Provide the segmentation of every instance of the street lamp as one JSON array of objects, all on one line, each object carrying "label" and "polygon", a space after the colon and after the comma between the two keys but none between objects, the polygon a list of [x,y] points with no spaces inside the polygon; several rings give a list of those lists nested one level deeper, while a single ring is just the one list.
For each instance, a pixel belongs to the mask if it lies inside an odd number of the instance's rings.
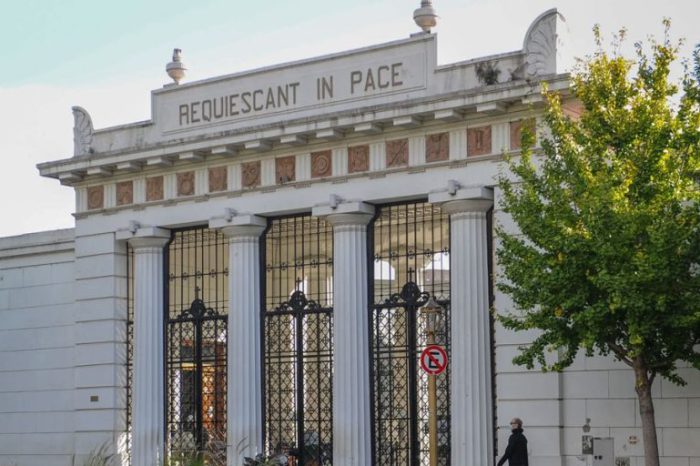
[{"label": "street lamp", "polygon": [[[428,374],[428,391],[429,413],[429,446],[430,466],[437,466],[438,462],[437,420],[437,388],[436,379],[437,375],[432,374]],[[435,344],[435,335],[437,331],[437,327],[441,324],[441,314],[442,308],[431,295],[428,300],[421,310],[421,315],[425,317],[425,327],[427,344],[431,345]]]},{"label": "street lamp", "polygon": [[427,344],[431,345],[436,343],[435,339],[435,335],[441,323],[441,315],[442,307],[435,300],[433,296],[430,296],[427,302],[421,309],[421,315],[423,315],[426,323],[425,328],[427,340]]}]

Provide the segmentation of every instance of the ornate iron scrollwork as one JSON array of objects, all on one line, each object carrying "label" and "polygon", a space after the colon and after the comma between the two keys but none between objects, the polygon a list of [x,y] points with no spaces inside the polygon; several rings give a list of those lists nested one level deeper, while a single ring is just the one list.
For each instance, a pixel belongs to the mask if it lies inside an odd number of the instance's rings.
[{"label": "ornate iron scrollwork", "polygon": [[[428,463],[427,452],[428,433],[427,414],[427,377],[417,365],[418,355],[426,343],[425,320],[420,317],[420,309],[433,297],[443,308],[443,327],[436,335],[437,342],[449,349],[450,284],[449,279],[449,218],[435,206],[419,201],[380,207],[372,227],[374,267],[374,275],[369,287],[374,292],[369,298],[370,303],[372,371],[373,464],[388,465],[423,466]],[[439,465],[450,465],[450,433],[449,368],[448,372],[438,380],[438,431]]]},{"label": "ornate iron scrollwork", "polygon": [[307,215],[272,219],[265,237],[265,274],[262,281],[265,285],[265,309],[262,313],[264,369],[265,441],[267,453],[288,454],[297,458],[296,465],[331,465],[333,437],[332,426],[333,323],[332,294],[332,226],[321,220]]},{"label": "ornate iron scrollwork", "polygon": [[227,240],[220,232],[202,228],[175,231],[168,247],[167,293],[168,299],[168,312],[166,320],[166,435],[168,454],[173,458],[183,455],[202,454],[209,466],[222,466],[226,465],[227,393],[227,320],[228,286],[227,273],[228,253]]}]

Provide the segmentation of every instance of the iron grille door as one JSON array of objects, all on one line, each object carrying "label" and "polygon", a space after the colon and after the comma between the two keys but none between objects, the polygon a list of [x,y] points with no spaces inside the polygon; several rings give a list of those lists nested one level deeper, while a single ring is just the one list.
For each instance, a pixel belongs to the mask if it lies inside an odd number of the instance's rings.
[{"label": "iron grille door", "polygon": [[332,382],[333,335],[332,292],[332,227],[322,220],[308,216],[296,216],[271,220],[264,239],[265,251],[265,309],[262,314],[264,373],[265,440],[268,453],[292,453],[299,458],[298,465],[317,466],[332,464]]},{"label": "iron grille door", "polygon": [[177,453],[204,452],[210,464],[225,465],[226,454],[226,339],[227,317],[206,306],[201,299],[196,298],[188,309],[183,310],[179,316],[168,321],[169,358],[171,393],[178,391],[179,402],[170,404],[170,418],[179,420],[178,425],[171,425],[171,450]]},{"label": "iron grille door", "polygon": [[[426,345],[425,321],[420,315],[420,309],[431,295],[442,308],[442,323],[436,335],[436,343],[445,346],[449,355],[450,288],[449,267],[449,219],[438,207],[422,202],[411,202],[402,204],[384,206],[378,209],[376,218],[369,231],[374,263],[369,282],[371,337],[370,347],[372,354],[373,446],[374,464],[381,466],[425,466],[429,465],[428,448],[428,405],[427,376],[419,367],[418,360],[420,352]],[[438,412],[438,464],[446,466],[450,465],[450,377],[448,364],[447,371],[437,378]]]},{"label": "iron grille door", "polygon": [[168,247],[166,269],[168,274],[167,289],[167,314],[165,319],[166,383],[166,437],[169,458],[173,460],[198,454],[204,458],[207,465],[222,466],[226,464],[227,329],[228,299],[228,250],[226,238],[219,232],[205,228],[196,228],[175,231]]}]

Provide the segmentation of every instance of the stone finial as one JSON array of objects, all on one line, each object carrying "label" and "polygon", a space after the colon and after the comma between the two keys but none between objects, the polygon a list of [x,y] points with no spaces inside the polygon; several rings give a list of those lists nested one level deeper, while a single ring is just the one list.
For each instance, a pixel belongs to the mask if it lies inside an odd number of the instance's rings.
[{"label": "stone finial", "polygon": [[173,80],[176,85],[184,78],[185,72],[187,69],[181,61],[181,49],[175,48],[173,51],[172,61],[166,65],[166,71],[169,77]]},{"label": "stone finial", "polygon": [[78,156],[87,155],[93,153],[92,145],[94,132],[93,125],[91,118],[87,111],[83,108],[78,106],[73,106],[72,109],[74,120],[74,126],[73,130],[74,136],[74,156]]},{"label": "stone finial", "polygon": [[413,17],[416,24],[426,33],[430,33],[431,28],[435,27],[437,22],[437,15],[435,10],[432,5],[432,0],[421,0],[421,7],[415,10]]},{"label": "stone finial", "polygon": [[540,15],[531,25],[526,34],[523,46],[525,54],[524,72],[525,78],[533,78],[563,71],[561,60],[564,41],[565,19],[554,7]]}]

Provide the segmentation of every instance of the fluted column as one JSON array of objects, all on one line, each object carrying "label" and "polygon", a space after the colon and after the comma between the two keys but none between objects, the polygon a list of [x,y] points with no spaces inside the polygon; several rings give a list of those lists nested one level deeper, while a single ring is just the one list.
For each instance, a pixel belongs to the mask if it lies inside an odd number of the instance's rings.
[{"label": "fluted column", "polygon": [[493,464],[493,428],[490,326],[489,305],[488,234],[487,213],[493,205],[492,191],[483,187],[459,189],[455,194],[441,193],[430,196],[430,202],[440,202],[444,212],[450,215],[451,233],[450,258],[451,290],[451,430],[452,448],[451,453],[453,466],[489,466]]},{"label": "fluted column", "polygon": [[333,225],[334,233],[333,323],[334,331],[333,424],[333,466],[366,466],[372,464],[371,451],[371,425],[369,377],[370,371],[368,326],[367,259],[366,228],[373,215],[373,207],[359,202],[338,204],[334,209],[324,206],[315,208],[312,214],[323,217]]},{"label": "fluted column", "polygon": [[164,336],[163,319],[164,306],[163,269],[163,250],[170,237],[169,231],[158,228],[140,228],[128,241],[134,252],[134,328],[133,393],[132,448],[132,466],[154,466],[162,463],[164,451],[164,351],[163,340]]},{"label": "fluted column", "polygon": [[[239,466],[243,464],[243,457],[252,457],[264,451],[262,421],[261,377],[260,276],[260,264],[259,239],[267,224],[264,218],[252,215],[243,215],[235,217],[220,230],[229,238],[229,298],[227,372],[228,376],[227,399],[227,460],[229,466]],[[210,222],[210,226],[215,226],[214,222]]]}]

